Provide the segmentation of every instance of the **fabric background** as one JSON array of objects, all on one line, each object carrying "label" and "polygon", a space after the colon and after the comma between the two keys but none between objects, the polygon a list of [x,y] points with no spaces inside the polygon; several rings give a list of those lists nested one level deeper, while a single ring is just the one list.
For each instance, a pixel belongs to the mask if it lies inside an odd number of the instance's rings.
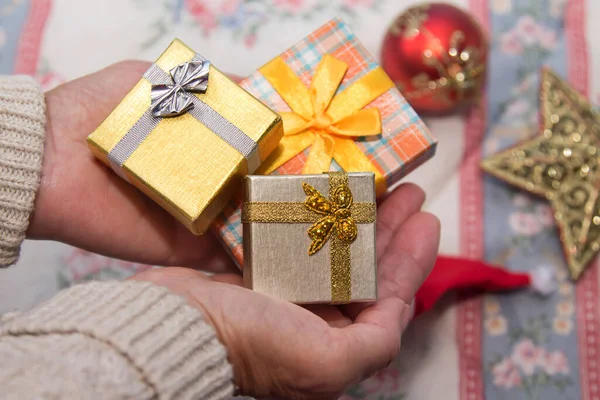
[{"label": "fabric background", "polygon": [[[547,300],[526,292],[479,297],[449,298],[432,312],[414,321],[403,339],[402,355],[390,367],[348,392],[344,399],[446,399],[450,400],[509,399],[600,399],[598,272],[596,266],[575,286],[567,279],[548,205],[483,175],[477,167],[480,158],[535,133],[537,122],[537,95],[540,65],[547,64],[595,101],[599,99],[600,81],[593,67],[600,56],[600,45],[593,42],[600,29],[595,22],[600,15],[600,3],[593,0],[456,0],[451,2],[471,11],[490,34],[491,52],[487,93],[479,108],[466,115],[425,120],[439,141],[437,157],[406,178],[423,186],[428,195],[426,207],[442,219],[442,252],[477,257],[504,264],[515,270],[530,270],[541,264],[554,266],[561,281],[559,291]],[[58,0],[0,0],[0,74],[22,73],[34,75],[46,89],[125,58],[155,59],[175,36],[207,55],[222,70],[245,76],[332,17],[341,15],[352,27],[363,43],[378,58],[381,40],[394,15],[415,1],[381,0],[114,0],[92,1]],[[120,278],[150,267],[113,260],[55,243],[27,242],[19,265],[0,273],[0,312],[29,307],[71,283],[92,279]]]}]

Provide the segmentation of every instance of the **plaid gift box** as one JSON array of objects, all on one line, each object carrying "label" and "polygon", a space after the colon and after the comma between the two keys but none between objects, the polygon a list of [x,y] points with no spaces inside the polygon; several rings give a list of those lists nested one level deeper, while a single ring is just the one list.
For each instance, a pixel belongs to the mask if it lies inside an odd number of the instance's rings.
[{"label": "plaid gift box", "polygon": [[[437,144],[420,118],[395,87],[391,87],[364,108],[378,108],[381,117],[382,133],[378,135],[356,138],[355,142],[382,178],[385,186],[390,187],[415,168],[434,155]],[[336,96],[359,80],[380,67],[359,41],[347,25],[341,19],[333,19],[279,56],[278,56],[308,88],[318,67],[326,54],[346,64],[348,68],[337,91]],[[215,221],[213,227],[238,265],[241,266],[243,262],[241,208],[241,198],[230,202],[222,213]],[[263,73],[261,69],[241,82],[240,85],[276,112],[284,113],[292,110]],[[276,169],[272,174],[302,174],[311,147],[309,147]],[[342,168],[333,160],[330,170],[338,170]]]}]

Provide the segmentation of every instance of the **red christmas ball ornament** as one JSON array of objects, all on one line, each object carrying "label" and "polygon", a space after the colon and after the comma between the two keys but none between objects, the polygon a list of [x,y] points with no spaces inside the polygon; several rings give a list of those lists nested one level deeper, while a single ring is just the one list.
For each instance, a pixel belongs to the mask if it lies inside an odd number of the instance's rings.
[{"label": "red christmas ball ornament", "polygon": [[385,37],[382,49],[382,66],[417,112],[426,113],[448,113],[479,99],[484,85],[488,48],[488,41],[480,25],[466,12],[452,5],[443,3],[431,3],[414,6],[408,9],[397,18],[389,29]]}]

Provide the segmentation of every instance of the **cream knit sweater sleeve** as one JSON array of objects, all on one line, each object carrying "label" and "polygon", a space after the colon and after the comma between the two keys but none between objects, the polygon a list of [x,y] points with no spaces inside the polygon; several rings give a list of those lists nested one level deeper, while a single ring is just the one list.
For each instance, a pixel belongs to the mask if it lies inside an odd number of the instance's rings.
[{"label": "cream knit sweater sleeve", "polygon": [[[233,392],[233,373],[224,346],[219,342],[214,329],[205,319],[201,312],[187,304],[185,300],[160,287],[137,281],[120,282],[98,282],[81,285],[65,290],[44,304],[26,312],[0,317],[0,398],[5,399],[208,399],[220,400],[229,398]],[[7,266],[17,261],[20,245],[24,239],[40,178],[43,152],[45,116],[43,95],[32,79],[21,77],[0,77],[0,266]]]},{"label": "cream knit sweater sleeve", "polygon": [[44,96],[34,81],[27,77],[0,77],[0,267],[12,264],[18,259],[19,250],[29,224],[29,218],[33,208],[35,195],[39,186],[44,146],[45,126],[45,107]]}]

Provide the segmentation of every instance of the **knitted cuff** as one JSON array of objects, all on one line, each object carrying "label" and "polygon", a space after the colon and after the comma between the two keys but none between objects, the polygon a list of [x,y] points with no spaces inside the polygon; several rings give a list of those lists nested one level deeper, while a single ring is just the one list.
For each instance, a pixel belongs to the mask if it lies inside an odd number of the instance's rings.
[{"label": "knitted cuff", "polygon": [[44,96],[37,84],[31,78],[22,76],[12,77],[0,77],[0,267],[11,265],[17,261],[21,244],[24,239],[29,223],[29,218],[34,206],[35,195],[39,186],[44,146],[45,126],[45,107]]},{"label": "knitted cuff", "polygon": [[156,398],[184,398],[219,399],[229,398],[233,392],[233,371],[227,360],[226,349],[218,340],[214,329],[205,321],[201,312],[188,305],[184,299],[171,293],[166,289],[149,283],[136,281],[119,282],[97,282],[80,285],[64,291],[40,306],[0,326],[0,336],[81,334],[109,345],[137,371],[146,385],[154,391]]}]

